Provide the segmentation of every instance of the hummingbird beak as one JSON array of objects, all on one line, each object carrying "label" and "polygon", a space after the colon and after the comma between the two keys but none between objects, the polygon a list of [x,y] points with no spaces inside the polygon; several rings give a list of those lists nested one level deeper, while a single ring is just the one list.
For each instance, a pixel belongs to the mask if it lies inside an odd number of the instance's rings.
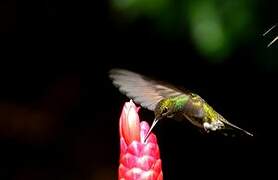
[{"label": "hummingbird beak", "polygon": [[159,120],[160,119],[155,118],[153,122],[146,135],[144,138],[144,141],[142,142],[145,142],[149,136],[152,130],[155,126]]}]

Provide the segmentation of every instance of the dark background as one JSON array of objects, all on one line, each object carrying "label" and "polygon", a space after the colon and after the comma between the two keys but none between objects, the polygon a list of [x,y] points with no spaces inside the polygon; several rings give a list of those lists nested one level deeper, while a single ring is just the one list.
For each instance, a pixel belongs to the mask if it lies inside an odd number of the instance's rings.
[{"label": "dark background", "polygon": [[[277,133],[277,76],[277,43],[269,48],[265,48],[270,40],[261,36],[262,32],[277,22],[277,2],[258,1],[257,27],[256,32],[251,38],[237,45],[233,52],[219,63],[212,63],[195,48],[187,30],[184,37],[166,37],[145,17],[132,22],[116,21],[122,17],[111,11],[109,2],[103,1],[82,2],[78,1],[60,1],[44,0],[18,4],[7,2],[1,4],[5,9],[7,19],[2,21],[1,31],[15,32],[1,34],[1,51],[3,64],[1,68],[0,109],[0,140],[1,144],[0,165],[0,179],[26,179],[116,179],[119,153],[118,120],[123,103],[129,100],[113,87],[107,75],[108,70],[115,67],[126,68],[187,88],[203,97],[219,112],[230,121],[255,134],[252,138],[244,136],[226,137],[217,134],[203,135],[189,124],[166,120],[160,123],[154,131],[159,141],[165,179],[215,178],[220,179],[228,177],[250,179],[262,174],[266,180],[275,173]],[[143,119],[151,123],[154,114],[143,109],[140,114]],[[17,16],[15,21],[15,8]]]}]

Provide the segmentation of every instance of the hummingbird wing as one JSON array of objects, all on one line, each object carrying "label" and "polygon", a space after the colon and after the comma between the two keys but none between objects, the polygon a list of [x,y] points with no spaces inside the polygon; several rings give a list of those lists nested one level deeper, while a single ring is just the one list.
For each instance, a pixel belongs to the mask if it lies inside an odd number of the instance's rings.
[{"label": "hummingbird wing", "polygon": [[185,91],[179,89],[169,84],[168,84],[151,79],[137,73],[122,69],[113,69],[109,71],[109,76],[112,80],[114,85],[119,88],[120,91],[127,96],[135,101],[135,102],[148,109],[154,111],[155,108],[158,102],[163,99],[166,98],[173,96],[177,96],[181,95],[185,93]]}]

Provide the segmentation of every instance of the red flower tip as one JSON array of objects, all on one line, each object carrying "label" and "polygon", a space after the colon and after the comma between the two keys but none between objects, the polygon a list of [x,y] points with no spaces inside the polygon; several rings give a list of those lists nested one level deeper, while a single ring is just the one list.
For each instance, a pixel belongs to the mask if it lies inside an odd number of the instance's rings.
[{"label": "red flower tip", "polygon": [[121,115],[119,124],[120,130],[120,136],[123,137],[127,145],[128,145],[133,141],[140,141],[140,122],[138,114],[139,108],[138,109],[131,99],[130,102],[126,102],[123,108]]}]

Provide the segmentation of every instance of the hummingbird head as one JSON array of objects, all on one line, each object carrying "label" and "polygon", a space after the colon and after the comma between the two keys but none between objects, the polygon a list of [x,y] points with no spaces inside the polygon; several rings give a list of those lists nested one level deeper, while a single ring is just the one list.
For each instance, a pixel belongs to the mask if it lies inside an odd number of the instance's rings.
[{"label": "hummingbird head", "polygon": [[174,106],[175,104],[173,100],[169,98],[165,99],[164,99],[159,102],[156,107],[154,111],[155,117],[156,120],[160,120],[164,118],[172,118],[174,116],[175,110]]},{"label": "hummingbird head", "polygon": [[157,123],[160,120],[164,118],[171,118],[173,117],[175,112],[176,112],[175,107],[175,102],[174,100],[170,98],[165,98],[167,99],[162,99],[156,106],[154,111],[155,117],[155,118],[146,136],[145,135],[145,140],[147,139],[150,134],[150,133]]}]

